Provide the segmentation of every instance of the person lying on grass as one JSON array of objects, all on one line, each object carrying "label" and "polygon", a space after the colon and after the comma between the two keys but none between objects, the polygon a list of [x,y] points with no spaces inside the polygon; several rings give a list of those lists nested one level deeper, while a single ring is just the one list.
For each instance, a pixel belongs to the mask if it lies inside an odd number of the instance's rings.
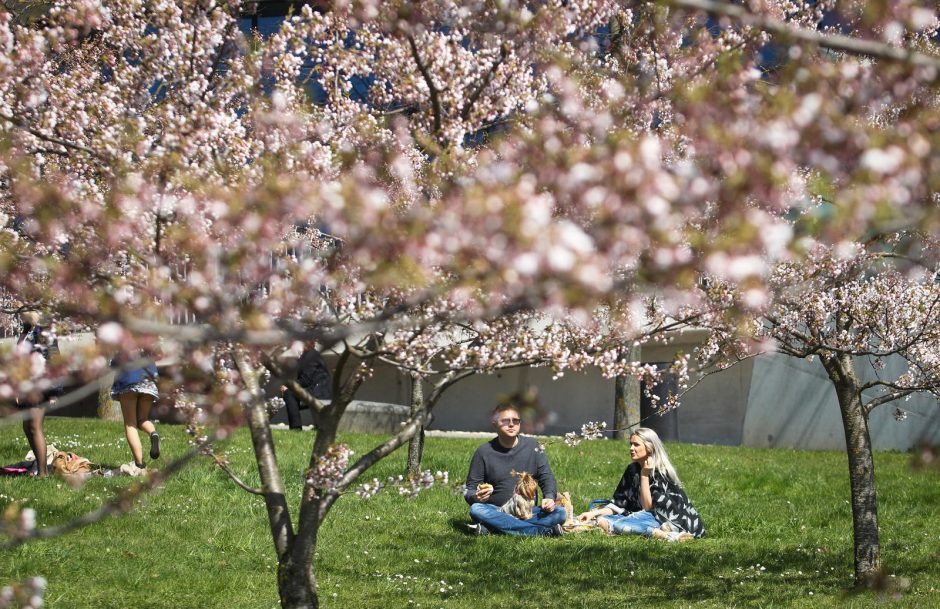
[{"label": "person lying on grass", "polygon": [[612,501],[601,507],[580,514],[577,519],[582,522],[595,521],[608,535],[637,534],[669,541],[685,541],[706,535],[703,522],[683,490],[681,483],[660,439],[654,430],[646,428],[638,428],[630,438],[630,454],[632,462],[626,469],[614,493]]},{"label": "person lying on grass", "polygon": [[[464,497],[470,505],[470,515],[474,523],[468,526],[470,531],[478,534],[497,533],[515,535],[544,535],[557,536],[563,534],[562,526],[567,516],[564,509],[555,503],[557,484],[544,452],[533,438],[519,436],[521,421],[518,407],[511,402],[494,408],[491,420],[498,437],[479,447],[471,459]],[[543,496],[541,504],[532,507],[532,516],[522,520],[500,508],[512,500],[516,492],[517,478],[523,472],[529,473],[537,482]]]}]

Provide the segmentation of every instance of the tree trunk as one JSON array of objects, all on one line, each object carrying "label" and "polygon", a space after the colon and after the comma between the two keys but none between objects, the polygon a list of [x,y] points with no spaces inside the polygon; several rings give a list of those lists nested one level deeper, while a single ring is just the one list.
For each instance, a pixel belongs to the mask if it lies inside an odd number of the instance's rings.
[{"label": "tree trunk", "polygon": [[[316,575],[314,561],[319,529],[326,516],[328,510],[327,503],[309,483],[305,483],[302,493],[296,536],[288,554],[279,564],[278,577],[279,591],[283,609],[317,609],[319,605]],[[316,436],[308,467],[313,468],[335,443],[339,422],[348,404],[349,396],[344,394],[335,399],[320,415]]]},{"label": "tree trunk", "polygon": [[289,554],[284,560],[279,561],[277,574],[279,595],[282,609],[319,609],[319,600],[316,591],[316,580],[312,565],[307,570],[303,564],[295,561]]},{"label": "tree trunk", "polygon": [[259,401],[251,406],[249,424],[272,535],[278,559],[277,579],[279,595],[283,609],[316,609],[318,605],[315,576],[310,567],[310,573],[305,573],[304,562],[297,560],[297,554],[303,544],[299,543],[293,532],[283,484],[277,464],[273,441],[264,404]]},{"label": "tree trunk", "polygon": [[277,461],[270,423],[259,383],[259,376],[252,368],[249,360],[241,350],[235,350],[233,354],[238,368],[246,386],[254,396],[247,408],[248,423],[270,527],[278,562],[278,590],[283,609],[318,609],[315,581],[308,585],[307,575],[296,567],[305,563],[296,561],[299,544],[292,525],[283,482]]},{"label": "tree trunk", "polygon": [[99,386],[97,413],[100,419],[119,421],[123,421],[120,405],[111,398],[111,391],[115,375],[112,371],[103,377]]},{"label": "tree trunk", "polygon": [[[613,439],[628,441],[632,431],[632,427],[638,425],[640,421],[640,381],[633,376],[618,375],[615,379],[615,403],[613,432]],[[638,361],[640,357],[640,349],[637,345],[631,348],[629,356],[630,361]]]},{"label": "tree trunk", "polygon": [[[408,471],[411,476],[419,476],[421,469],[424,441],[424,429],[423,425],[415,434],[409,443],[408,460]],[[411,377],[411,394],[410,413],[411,417],[416,416],[424,407],[424,398],[423,381],[419,375],[413,374]]]},{"label": "tree trunk", "polygon": [[275,548],[279,556],[286,554],[293,540],[293,532],[282,481],[276,459],[273,440],[264,403],[255,400],[250,407],[249,424],[256,462],[261,480],[268,517]]},{"label": "tree trunk", "polygon": [[861,400],[860,384],[850,355],[841,355],[829,358],[822,358],[822,362],[835,387],[842,416],[845,434],[849,468],[853,517],[855,582],[856,586],[869,585],[881,569],[874,463],[867,415]]},{"label": "tree trunk", "polygon": [[315,579],[312,587],[314,594],[310,594],[311,587],[305,581],[306,577],[302,570],[302,562],[299,566],[294,558],[298,544],[293,532],[283,484],[277,464],[273,441],[264,404],[258,401],[251,406],[249,424],[272,535],[278,560],[277,582],[281,604],[284,609],[299,609],[318,608],[318,603],[315,592]]}]

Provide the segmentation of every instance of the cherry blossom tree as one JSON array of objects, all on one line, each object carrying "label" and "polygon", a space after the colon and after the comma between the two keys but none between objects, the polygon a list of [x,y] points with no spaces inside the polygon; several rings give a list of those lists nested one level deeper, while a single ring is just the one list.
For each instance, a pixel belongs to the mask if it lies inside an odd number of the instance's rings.
[{"label": "cherry blossom tree", "polygon": [[[612,332],[600,333],[602,327],[617,327],[611,314],[598,315],[589,323],[576,324],[569,321],[555,321],[540,315],[518,313],[489,322],[478,320],[472,324],[430,323],[384,332],[376,332],[344,341],[334,372],[333,398],[328,403],[319,401],[290,379],[294,376],[274,358],[260,355],[260,365],[246,348],[236,348],[231,351],[231,363],[219,362],[220,368],[238,369],[224,375],[224,391],[233,392],[239,387],[250,394],[248,418],[263,488],[252,489],[233,476],[241,488],[264,497],[279,560],[279,586],[284,604],[299,602],[295,598],[316,598],[313,556],[317,546],[317,534],[333,505],[347,491],[367,498],[389,485],[402,494],[414,494],[423,486],[447,479],[447,472],[411,471],[408,478],[356,484],[375,463],[418,435],[431,418],[433,409],[443,392],[470,375],[525,365],[552,365],[558,374],[595,365],[607,376],[628,374],[654,384],[662,374],[658,368],[624,360],[622,337]],[[378,362],[390,363],[414,374],[420,379],[433,377],[429,391],[414,402],[410,417],[394,435],[354,461],[346,445],[338,443],[337,432],[341,419],[359,387]],[[266,413],[265,399],[278,384],[286,382],[313,411],[317,429],[295,529],[292,525]],[[453,307],[453,303],[441,303],[436,307],[425,306],[420,310],[429,319],[449,317],[443,313]],[[652,336],[663,329],[651,327],[647,335]],[[347,313],[355,317],[358,309],[348,308]]]},{"label": "cherry blossom tree", "polygon": [[[412,377],[411,416],[431,411],[444,392],[460,381],[476,374],[489,374],[516,367],[551,367],[557,379],[568,371],[582,372],[589,368],[596,368],[606,377],[630,378],[645,382],[651,387],[660,382],[664,372],[653,365],[645,365],[630,357],[641,343],[667,335],[670,329],[682,326],[686,321],[650,315],[656,304],[651,302],[650,311],[642,311],[645,322],[623,318],[637,312],[621,311],[606,307],[596,309],[588,320],[560,319],[538,312],[520,312],[489,320],[480,319],[470,323],[445,323],[400,330],[383,336],[373,351],[379,361]],[[413,474],[419,471],[421,456],[421,433],[411,440],[409,451],[409,471]],[[526,416],[527,432],[539,432],[544,426],[544,413],[533,413],[533,417]],[[686,359],[680,357],[671,370],[683,384],[687,379]],[[644,326],[643,334],[639,336],[632,328]]]},{"label": "cherry blossom tree", "polygon": [[[729,361],[753,354],[762,344],[795,358],[818,359],[831,382],[842,415],[848,458],[853,517],[855,582],[859,585],[874,585],[882,578],[874,464],[870,431],[870,414],[880,406],[893,406],[896,420],[905,419],[904,398],[920,391],[940,396],[940,330],[935,322],[940,308],[940,285],[935,272],[927,272],[902,257],[903,265],[884,241],[868,246],[830,248],[816,244],[803,261],[782,263],[773,270],[768,283],[774,298],[747,326],[738,322],[715,333],[704,351],[718,355],[723,352]],[[730,285],[717,283],[709,288],[714,300],[730,305],[741,297]],[[902,360],[906,365],[900,374],[890,374],[885,364],[890,359]],[[732,335],[749,326],[750,347]],[[874,377],[868,380],[861,373],[861,367],[874,369]]]},{"label": "cherry blossom tree", "polygon": [[[784,288],[802,287],[800,296],[782,296],[767,316],[764,333],[778,342],[781,352],[798,357],[818,357],[836,392],[846,434],[852,501],[856,582],[866,583],[876,576],[881,567],[874,468],[869,430],[869,415],[878,406],[894,404],[897,418],[905,417],[901,398],[921,390],[940,395],[940,335],[936,323],[940,299],[940,289],[932,274],[912,279],[897,271],[870,269],[879,262],[877,254],[841,259],[827,257],[799,269],[783,267],[774,279]],[[877,370],[892,356],[906,359],[907,371],[900,376],[865,381],[858,373],[859,358],[869,358]]]},{"label": "cherry blossom tree", "polygon": [[[702,302],[692,290],[703,271],[735,281],[750,309],[766,303],[768,267],[794,257],[794,234],[845,243],[898,224],[930,230],[936,223],[937,162],[935,14],[910,2],[753,2],[744,7],[691,0],[623,4],[605,0],[518,2],[338,2],[328,11],[300,10],[267,39],[240,33],[236,0],[79,0],[54,2],[40,27],[27,27],[10,11],[0,12],[0,299],[7,312],[41,307],[65,327],[96,331],[98,343],[51,364],[40,379],[13,354],[4,354],[0,399],[11,399],[63,378],[96,389],[110,352],[159,347],[177,362],[164,377],[195,416],[193,457],[240,423],[251,428],[266,503],[279,565],[279,589],[283,607],[318,606],[313,555],[318,528],[338,497],[373,464],[416,434],[428,415],[418,412],[397,435],[356,461],[336,442],[337,423],[375,357],[426,363],[414,338],[426,327],[439,335],[461,325],[497,335],[508,316],[538,313],[589,323],[597,310],[643,312],[652,296],[669,316]],[[332,403],[313,405],[319,422],[294,532],[266,421],[273,386],[290,377],[270,351],[298,339],[343,346]],[[556,366],[603,364],[615,373],[641,373],[639,364],[581,337],[570,355],[553,342],[539,348]],[[492,369],[489,344],[447,355],[451,372]],[[647,315],[618,315],[613,335],[631,345],[649,332]],[[802,213],[796,231],[784,215]],[[786,58],[770,66],[771,50]]]}]

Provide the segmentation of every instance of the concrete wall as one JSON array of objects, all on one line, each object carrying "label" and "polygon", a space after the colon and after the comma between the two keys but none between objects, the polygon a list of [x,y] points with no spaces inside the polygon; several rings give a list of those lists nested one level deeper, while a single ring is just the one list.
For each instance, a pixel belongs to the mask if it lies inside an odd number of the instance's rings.
[{"label": "concrete wall", "polygon": [[[645,398],[641,406],[642,425],[655,429],[664,439],[686,442],[731,445],[739,445],[742,441],[742,433],[752,375],[753,361],[747,360],[729,369],[706,376],[693,386],[684,396],[678,409],[663,416],[655,415],[647,406]],[[667,342],[644,345],[641,354],[642,362],[672,363],[679,353],[692,354],[705,338],[705,333],[698,331],[688,331],[676,334]]]},{"label": "concrete wall", "polygon": [[[643,409],[644,425],[658,430],[665,438],[694,443],[843,450],[845,446],[841,417],[832,385],[818,360],[810,362],[775,353],[740,362],[735,367],[706,376],[685,395],[679,408],[662,418]],[[604,379],[597,370],[578,374],[569,373],[554,381],[549,368],[507,370],[498,374],[474,376],[452,387],[437,406],[432,429],[490,431],[487,417],[498,396],[533,385],[538,388],[540,401],[551,417],[542,433],[561,434],[579,429],[584,422],[602,420],[612,424],[614,391],[612,379]],[[889,404],[875,410],[870,419],[873,444],[878,450],[909,450],[920,442],[940,443],[940,409],[935,398],[923,393],[898,404]],[[363,399],[408,404],[411,382],[389,369],[377,369],[375,377],[365,384],[359,397]],[[904,362],[894,358],[881,373],[883,379],[900,373]],[[862,378],[872,378],[875,372],[867,361],[859,360],[858,372]],[[897,422],[892,414],[896,405],[910,412],[906,420]],[[666,350],[650,350],[653,356],[665,362],[669,354]]]},{"label": "concrete wall", "polygon": [[[832,385],[818,360],[809,361],[778,354],[759,357],[755,362],[742,441],[745,445],[761,447],[790,447],[841,450],[845,448],[845,439],[838,402]],[[926,394],[918,394],[905,401],[883,405],[873,412],[870,419],[870,428],[873,444],[876,449],[908,450],[921,441],[940,442],[940,411],[936,399]],[[903,360],[894,357],[880,374],[883,379],[897,376],[903,369]],[[856,363],[859,376],[866,380],[874,377],[876,373],[868,361],[860,359]],[[897,405],[912,413],[903,421],[896,421],[892,413]]]},{"label": "concrete wall", "polygon": [[706,376],[685,395],[677,412],[678,418],[678,440],[685,442],[732,445],[742,445],[744,424],[748,408],[748,398],[753,377],[754,360],[746,360],[729,369]]},{"label": "concrete wall", "polygon": [[[553,381],[551,368],[521,368],[502,371],[491,375],[482,374],[464,379],[447,390],[434,410],[434,420],[430,429],[473,431],[490,431],[489,415],[500,395],[526,389],[531,386],[538,386],[538,399],[547,416],[545,427],[540,433],[556,435],[579,429],[588,420],[603,420],[611,424],[613,417],[614,381],[603,377],[596,369],[586,373],[566,373],[560,378]],[[373,377],[364,383],[358,396],[362,399],[407,404],[410,398],[410,380],[386,367],[377,367]]]}]

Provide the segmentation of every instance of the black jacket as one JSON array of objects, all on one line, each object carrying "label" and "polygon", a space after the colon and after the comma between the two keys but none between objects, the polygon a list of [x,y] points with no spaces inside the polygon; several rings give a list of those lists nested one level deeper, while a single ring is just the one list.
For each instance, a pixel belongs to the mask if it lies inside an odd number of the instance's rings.
[{"label": "black jacket", "polygon": [[318,399],[328,400],[332,399],[332,378],[326,362],[320,353],[315,348],[304,350],[297,362],[297,380],[300,385]]}]

